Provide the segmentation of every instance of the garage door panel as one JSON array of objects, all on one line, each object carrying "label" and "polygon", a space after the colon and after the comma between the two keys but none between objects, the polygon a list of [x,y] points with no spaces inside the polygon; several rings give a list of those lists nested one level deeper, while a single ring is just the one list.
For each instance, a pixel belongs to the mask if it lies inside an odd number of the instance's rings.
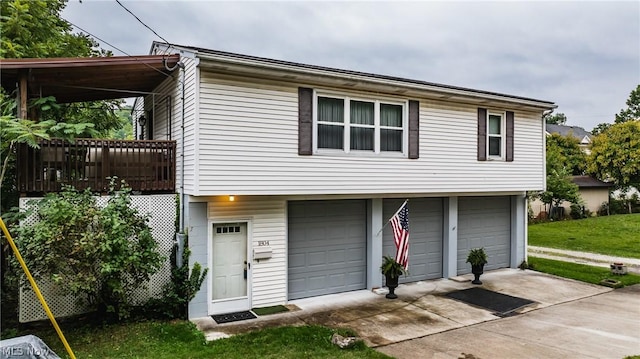
[{"label": "garage door panel", "polygon": [[470,249],[483,247],[487,253],[488,262],[484,269],[489,270],[508,267],[510,263],[511,210],[510,199],[507,195],[499,197],[467,197],[459,199],[458,232],[458,243],[457,258],[458,274],[470,273],[471,269],[470,265],[465,261]]},{"label": "garage door panel", "polygon": [[361,289],[366,288],[366,202],[362,200],[347,200],[343,201],[312,201],[290,202],[289,207],[289,299],[294,299]]},{"label": "garage door panel", "polygon": [[[400,277],[401,283],[442,277],[442,247],[443,203],[442,198],[412,198],[409,202],[409,225],[410,229],[409,250],[409,275]],[[390,225],[388,225],[383,232],[383,255],[395,256],[396,250]],[[383,204],[383,215],[385,220],[394,215],[404,200],[398,199],[386,199]]]}]

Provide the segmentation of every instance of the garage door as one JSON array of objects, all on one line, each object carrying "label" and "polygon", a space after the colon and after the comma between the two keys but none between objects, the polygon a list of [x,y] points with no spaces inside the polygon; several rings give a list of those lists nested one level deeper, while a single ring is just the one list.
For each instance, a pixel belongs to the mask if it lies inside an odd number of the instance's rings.
[{"label": "garage door", "polygon": [[[400,277],[400,282],[409,282],[442,277],[442,247],[443,215],[443,203],[441,198],[414,198],[409,200],[409,275]],[[388,224],[384,231],[383,244],[383,255],[395,256],[396,249],[391,228]],[[392,217],[405,200],[388,199],[383,202],[384,221]]]},{"label": "garage door", "polygon": [[295,299],[362,289],[366,288],[366,200],[342,200],[340,201],[302,201],[290,202],[288,208],[288,285],[289,299]]},{"label": "garage door", "polygon": [[484,247],[488,257],[488,262],[485,266],[485,270],[509,267],[510,261],[511,211],[510,197],[465,197],[459,199],[457,259],[458,274],[471,273],[471,265],[465,262],[470,249]]}]

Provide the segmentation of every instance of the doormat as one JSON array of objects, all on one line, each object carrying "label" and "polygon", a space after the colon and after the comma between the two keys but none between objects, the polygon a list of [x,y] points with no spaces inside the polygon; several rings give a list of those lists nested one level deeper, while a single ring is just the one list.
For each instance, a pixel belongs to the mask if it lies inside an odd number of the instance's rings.
[{"label": "doormat", "polygon": [[241,312],[237,312],[210,316],[219,324],[227,323],[245,320],[251,319],[255,319],[256,317],[252,312],[248,311],[243,311]]},{"label": "doormat", "polygon": [[263,316],[280,313],[289,311],[289,309],[283,305],[275,305],[277,306],[264,307],[256,308],[252,308],[252,312],[259,316]]},{"label": "doormat", "polygon": [[468,289],[447,293],[446,296],[463,302],[484,308],[493,311],[495,315],[503,317],[511,315],[513,311],[533,303],[533,301],[526,299],[499,293],[481,288],[475,287]]}]

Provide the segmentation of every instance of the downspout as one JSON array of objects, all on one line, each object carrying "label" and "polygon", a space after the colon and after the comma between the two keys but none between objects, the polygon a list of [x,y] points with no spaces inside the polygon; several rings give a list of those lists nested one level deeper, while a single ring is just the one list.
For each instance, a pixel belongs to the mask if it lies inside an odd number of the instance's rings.
[{"label": "downspout", "polygon": [[184,145],[185,132],[185,67],[182,62],[178,62],[178,66],[180,66],[181,102],[181,131],[180,142],[181,150],[180,155],[181,159],[180,163],[181,173],[180,177],[179,198],[180,203],[179,216],[179,222],[178,233],[176,233],[177,246],[176,261],[176,266],[180,268],[183,264],[182,259],[186,237],[185,220],[185,199],[186,197],[184,191],[185,168],[184,161],[185,156],[184,154],[185,144]]}]

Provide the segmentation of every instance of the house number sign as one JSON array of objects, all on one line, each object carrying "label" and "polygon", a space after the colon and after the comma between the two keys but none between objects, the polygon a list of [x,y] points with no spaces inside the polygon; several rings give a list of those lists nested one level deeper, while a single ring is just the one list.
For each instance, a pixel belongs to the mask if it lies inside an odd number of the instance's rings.
[{"label": "house number sign", "polygon": [[270,242],[268,241],[258,241],[258,246],[269,246],[270,244]]}]

